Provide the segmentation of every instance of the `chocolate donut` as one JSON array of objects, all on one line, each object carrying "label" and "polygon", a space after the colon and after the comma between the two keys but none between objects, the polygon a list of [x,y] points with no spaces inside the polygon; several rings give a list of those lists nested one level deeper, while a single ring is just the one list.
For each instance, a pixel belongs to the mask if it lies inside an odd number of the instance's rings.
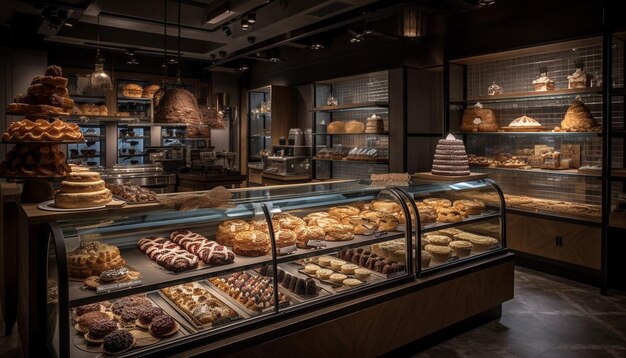
[{"label": "chocolate donut", "polygon": [[126,277],[128,277],[127,276],[129,272],[128,268],[124,267],[121,267],[117,268],[103,271],[100,275],[100,278],[101,282],[110,282],[122,279]]},{"label": "chocolate donut", "polygon": [[89,312],[100,311],[101,307],[102,306],[98,303],[93,303],[95,304],[89,304],[77,307],[76,310],[76,314],[77,316],[81,316]]},{"label": "chocolate donut", "polygon": [[132,334],[125,330],[117,330],[110,333],[104,337],[102,347],[105,352],[110,353],[115,353],[123,351],[133,346],[134,340]]},{"label": "chocolate donut", "polygon": [[101,341],[110,333],[114,331],[118,330],[117,322],[111,321],[102,321],[92,325],[89,330],[86,336],[87,340],[97,341]]},{"label": "chocolate donut", "polygon": [[167,335],[173,331],[176,327],[176,323],[173,318],[166,314],[162,314],[153,318],[149,328],[150,333],[157,337],[161,337]]},{"label": "chocolate donut", "polygon": [[163,309],[162,309],[158,307],[145,307],[140,309],[139,308],[137,321],[139,325],[144,326],[146,327],[150,325],[154,317],[158,316],[164,313]]}]

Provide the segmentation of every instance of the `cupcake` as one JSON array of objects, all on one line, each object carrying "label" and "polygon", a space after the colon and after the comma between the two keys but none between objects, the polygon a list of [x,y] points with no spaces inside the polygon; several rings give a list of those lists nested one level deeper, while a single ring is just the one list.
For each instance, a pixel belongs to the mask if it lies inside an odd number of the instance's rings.
[{"label": "cupcake", "polygon": [[355,270],[360,267],[359,266],[355,264],[350,263],[346,263],[340,267],[341,272],[348,275],[352,275],[355,274]]},{"label": "cupcake", "polygon": [[426,245],[425,250],[433,256],[433,260],[436,261],[443,262],[447,261],[450,257],[452,253],[452,249],[450,247],[446,246],[430,245]]},{"label": "cupcake", "polygon": [[367,269],[363,268],[357,268],[354,270],[354,274],[356,278],[361,280],[369,278],[371,274],[371,271]]},{"label": "cupcake", "polygon": [[332,282],[340,284],[346,279],[348,278],[345,274],[337,273],[332,273],[329,278]]},{"label": "cupcake", "polygon": [[475,237],[471,237],[470,240],[471,244],[473,245],[474,251],[478,252],[482,252],[487,251],[494,247],[499,243],[497,239],[491,237],[485,236],[478,236],[478,235]]},{"label": "cupcake", "polygon": [[332,270],[328,269],[318,269],[316,273],[317,277],[321,279],[328,280],[333,272]]},{"label": "cupcake", "polygon": [[421,268],[428,268],[433,257],[430,253],[424,250],[421,250]]},{"label": "cupcake", "polygon": [[449,247],[453,250],[453,254],[461,258],[469,256],[473,246],[471,242],[459,240],[457,241],[452,241],[449,245]]},{"label": "cupcake", "polygon": [[428,234],[427,239],[428,244],[432,245],[443,246],[448,246],[451,241],[452,241],[448,236],[440,235],[429,235]]},{"label": "cupcake", "polygon": [[331,260],[330,264],[332,269],[335,270],[341,270],[341,268],[346,262],[342,260]]},{"label": "cupcake", "polygon": [[318,264],[321,266],[326,267],[330,267],[331,265],[331,261],[335,258],[328,256],[320,256],[318,259]]},{"label": "cupcake", "polygon": [[317,270],[319,270],[321,267],[317,265],[313,264],[306,264],[304,268],[304,272],[308,274],[315,274]]}]

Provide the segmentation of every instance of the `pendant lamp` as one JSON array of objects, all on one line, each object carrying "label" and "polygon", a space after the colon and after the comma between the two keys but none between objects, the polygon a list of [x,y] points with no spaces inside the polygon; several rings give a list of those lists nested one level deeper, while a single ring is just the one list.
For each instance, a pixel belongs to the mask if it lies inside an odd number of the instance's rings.
[{"label": "pendant lamp", "polygon": [[[91,90],[97,93],[103,93],[112,90],[113,86],[112,81],[109,75],[104,72],[104,66],[103,68],[104,59],[101,55],[100,48],[100,35],[98,31],[97,40],[97,50],[95,62],[95,71],[91,74],[89,78]],[[100,24],[98,15],[98,28]]]}]

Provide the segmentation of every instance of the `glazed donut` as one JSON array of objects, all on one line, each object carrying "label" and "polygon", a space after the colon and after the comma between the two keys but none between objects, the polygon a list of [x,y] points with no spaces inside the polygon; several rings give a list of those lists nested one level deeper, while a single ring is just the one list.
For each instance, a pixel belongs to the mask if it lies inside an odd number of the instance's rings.
[{"label": "glazed donut", "polygon": [[237,233],[232,241],[233,247],[233,251],[237,254],[245,256],[261,256],[267,254],[270,248],[270,239],[267,233],[256,230],[250,231],[241,231]]},{"label": "glazed donut", "polygon": [[216,240],[219,244],[227,246],[233,246],[233,241],[237,233],[249,230],[251,226],[243,220],[227,220],[219,224],[216,234]]},{"label": "glazed donut", "polygon": [[302,226],[296,231],[297,237],[297,247],[304,248],[308,248],[307,243],[311,240],[325,240],[325,233],[324,229],[318,226]]},{"label": "glazed donut", "polygon": [[401,208],[399,204],[390,200],[375,200],[370,204],[370,209],[373,210],[382,212],[387,213],[393,213],[397,212],[401,210]]},{"label": "glazed donut", "polygon": [[357,215],[362,211],[358,208],[353,206],[344,205],[346,206],[343,206],[331,207],[328,211],[329,214],[334,217],[340,220],[344,217],[350,216]]},{"label": "glazed donut", "polygon": [[326,235],[325,239],[328,241],[344,241],[351,240],[355,237],[353,233],[354,227],[349,224],[335,224],[333,225],[329,225],[324,228]]},{"label": "glazed donut", "polygon": [[477,215],[482,213],[485,209],[485,205],[482,201],[476,200],[457,200],[453,202],[453,207],[459,210],[464,211],[469,215]]}]

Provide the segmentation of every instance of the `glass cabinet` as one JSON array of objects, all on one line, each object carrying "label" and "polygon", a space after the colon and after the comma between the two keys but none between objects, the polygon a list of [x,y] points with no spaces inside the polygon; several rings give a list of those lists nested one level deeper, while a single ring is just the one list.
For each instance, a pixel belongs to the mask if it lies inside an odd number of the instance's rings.
[{"label": "glass cabinet", "polygon": [[[392,287],[426,273],[430,267],[446,267],[504,250],[503,207],[497,203],[483,204],[473,199],[477,193],[503,200],[499,190],[489,179],[465,183],[447,184],[414,184],[401,189],[378,187],[364,181],[251,190],[234,190],[229,208],[182,211],[165,210],[123,211],[52,223],[49,257],[48,336],[51,348],[57,356],[96,356],[104,352],[116,355],[146,355],[174,347],[180,352],[190,340],[218,340],[225,332],[238,333],[263,324],[265,318],[327,306],[347,297],[358,297],[381,287]],[[457,212],[433,206],[435,223],[422,216],[421,208],[430,199],[449,200]],[[456,230],[453,239],[438,241],[434,234],[447,235]],[[414,217],[415,225],[405,225],[408,217]],[[425,247],[417,259],[414,248]],[[450,252],[445,258],[439,252]]]}]

